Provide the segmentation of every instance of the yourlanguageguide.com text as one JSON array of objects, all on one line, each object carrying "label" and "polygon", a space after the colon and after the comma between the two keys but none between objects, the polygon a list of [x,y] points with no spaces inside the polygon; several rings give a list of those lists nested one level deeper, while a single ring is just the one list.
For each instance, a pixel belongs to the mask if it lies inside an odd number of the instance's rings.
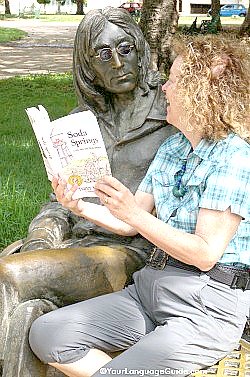
[{"label": "yourlanguageguide.com text", "polygon": [[119,369],[115,369],[107,367],[102,367],[100,370],[100,374],[105,375],[124,375],[145,376],[162,376],[166,375],[169,376],[173,375],[180,376],[186,376],[194,372],[189,370],[189,371],[182,369],[173,369],[169,368],[161,369],[131,369],[127,368]]}]

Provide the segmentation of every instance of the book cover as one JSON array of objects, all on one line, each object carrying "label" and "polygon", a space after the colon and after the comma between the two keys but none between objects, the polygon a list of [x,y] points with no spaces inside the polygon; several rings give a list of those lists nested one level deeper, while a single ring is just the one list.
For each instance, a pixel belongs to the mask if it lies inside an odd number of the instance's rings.
[{"label": "book cover", "polygon": [[41,152],[48,177],[49,180],[58,175],[66,180],[69,188],[75,183],[79,186],[73,196],[73,200],[85,197],[95,197],[94,188],[93,188],[96,181],[105,175],[111,175],[111,171],[106,150],[98,123],[96,118],[91,111],[80,112],[68,115],[55,120],[51,121],[47,112],[43,106],[39,105],[37,109],[36,107],[27,108],[26,111],[34,131]]}]

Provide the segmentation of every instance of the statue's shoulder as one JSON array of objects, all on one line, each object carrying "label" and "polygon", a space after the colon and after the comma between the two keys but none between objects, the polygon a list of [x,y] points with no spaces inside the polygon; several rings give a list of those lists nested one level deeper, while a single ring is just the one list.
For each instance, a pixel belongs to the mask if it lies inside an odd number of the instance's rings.
[{"label": "statue's shoulder", "polygon": [[166,101],[164,93],[162,91],[162,87],[160,83],[159,83],[157,87],[153,88],[150,89],[150,96],[153,96],[151,109],[149,115],[149,116],[153,118],[165,120],[166,118]]},{"label": "statue's shoulder", "polygon": [[154,117],[156,116],[157,118],[164,119],[166,118],[166,101],[165,96],[162,90],[162,80],[161,76],[159,72],[150,70],[148,74],[148,79],[149,91],[148,95],[152,98],[152,104],[151,108],[150,115]]}]

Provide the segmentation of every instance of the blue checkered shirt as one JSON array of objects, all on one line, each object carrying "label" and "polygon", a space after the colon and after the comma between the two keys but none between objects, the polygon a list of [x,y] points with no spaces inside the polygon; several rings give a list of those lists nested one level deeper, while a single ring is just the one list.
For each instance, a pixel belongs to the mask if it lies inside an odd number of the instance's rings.
[{"label": "blue checkered shirt", "polygon": [[[190,143],[182,133],[177,133],[166,140],[159,149],[145,177],[139,186],[139,190],[145,192],[153,194],[158,218],[176,228],[189,233],[194,233],[196,225],[199,208],[204,208],[224,211],[230,206],[231,212],[241,216],[242,220],[236,233],[219,261],[220,263],[250,266],[250,145],[232,132],[225,140],[214,142],[203,139],[192,152]],[[176,183],[174,176],[181,168],[186,159],[187,161],[186,170],[180,182],[188,189],[182,198],[174,197],[172,190]]]}]

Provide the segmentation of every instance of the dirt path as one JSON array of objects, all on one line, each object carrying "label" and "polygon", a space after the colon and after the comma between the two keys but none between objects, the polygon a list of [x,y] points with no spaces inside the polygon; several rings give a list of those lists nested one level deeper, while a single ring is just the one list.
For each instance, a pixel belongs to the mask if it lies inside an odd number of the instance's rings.
[{"label": "dirt path", "polygon": [[0,27],[17,28],[25,31],[29,34],[23,40],[0,44],[0,79],[18,75],[64,72],[71,71],[72,61],[72,55],[74,38],[78,23],[74,22],[69,23],[63,22],[47,22],[39,20],[13,20],[8,21],[0,21]]}]

